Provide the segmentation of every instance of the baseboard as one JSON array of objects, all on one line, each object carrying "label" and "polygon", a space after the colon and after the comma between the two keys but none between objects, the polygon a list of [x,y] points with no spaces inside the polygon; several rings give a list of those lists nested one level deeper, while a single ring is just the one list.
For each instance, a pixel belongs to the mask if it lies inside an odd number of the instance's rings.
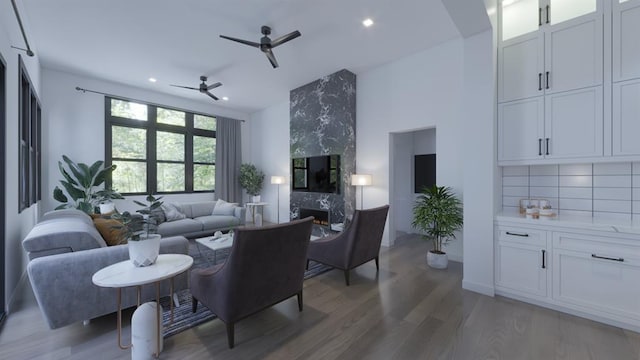
[{"label": "baseboard", "polygon": [[495,290],[493,286],[486,286],[488,285],[473,282],[463,279],[462,282],[462,287],[463,289],[475,292],[489,296],[494,297],[495,295]]}]

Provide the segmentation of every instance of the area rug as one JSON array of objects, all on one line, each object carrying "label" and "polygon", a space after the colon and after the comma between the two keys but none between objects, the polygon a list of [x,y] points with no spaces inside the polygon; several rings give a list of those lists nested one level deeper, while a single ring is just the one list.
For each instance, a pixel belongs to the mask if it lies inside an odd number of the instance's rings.
[{"label": "area rug", "polygon": [[[167,338],[185,330],[216,318],[216,315],[203,305],[199,303],[196,313],[192,313],[191,295],[188,289],[177,292],[180,307],[174,308],[174,320],[170,323],[170,303],[169,297],[163,297],[160,302],[163,308],[163,324],[165,324],[163,331],[164,338]],[[224,262],[228,256],[230,249],[219,250],[214,254],[213,250],[207,248],[191,240],[189,250],[189,255],[193,257],[194,261],[193,268],[204,268],[212,266],[215,258],[217,264]],[[331,267],[311,261],[308,270],[305,272],[304,279],[308,279],[333,269]]]}]

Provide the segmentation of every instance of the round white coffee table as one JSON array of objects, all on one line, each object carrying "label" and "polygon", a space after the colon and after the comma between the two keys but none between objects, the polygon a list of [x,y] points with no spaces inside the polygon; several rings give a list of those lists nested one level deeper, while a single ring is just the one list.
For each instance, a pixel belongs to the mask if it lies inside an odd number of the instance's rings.
[{"label": "round white coffee table", "polygon": [[[173,278],[178,275],[188,270],[193,265],[193,258],[187,255],[179,254],[160,254],[153,265],[142,267],[135,267],[129,259],[106,267],[98,271],[93,275],[92,280],[95,285],[102,287],[115,288],[117,291],[117,299],[118,307],[117,316],[118,346],[122,349],[127,349],[131,348],[131,344],[127,345],[122,344],[122,316],[121,289],[127,287],[136,286],[138,291],[138,306],[140,305],[141,285],[156,283],[156,295],[157,305],[159,308],[160,290],[160,282],[166,279],[170,279],[170,296],[173,297]],[[160,323],[160,315],[158,315],[156,324],[157,346],[155,356],[159,356],[161,340]],[[173,302],[170,300],[171,316],[171,320],[173,320]]]}]

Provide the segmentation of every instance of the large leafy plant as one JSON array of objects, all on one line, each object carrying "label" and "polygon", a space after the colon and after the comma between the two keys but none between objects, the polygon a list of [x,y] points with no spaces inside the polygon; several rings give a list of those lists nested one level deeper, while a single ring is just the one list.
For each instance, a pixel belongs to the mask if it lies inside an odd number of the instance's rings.
[{"label": "large leafy plant", "polygon": [[66,208],[76,208],[88,214],[94,214],[97,206],[103,202],[114,199],[124,199],[121,195],[112,189],[104,188],[98,188],[104,184],[108,176],[116,169],[116,165],[112,165],[108,167],[104,167],[104,161],[96,161],[90,166],[84,163],[76,163],[64,154],[63,161],[58,161],[59,169],[64,179],[59,181],[65,191],[56,186],[53,192],[53,198],[62,204],[55,208],[56,210]]},{"label": "large leafy plant", "polygon": [[261,192],[265,175],[261,170],[257,169],[255,165],[251,164],[242,164],[240,167],[239,184],[245,189],[249,195],[256,196]]},{"label": "large leafy plant", "polygon": [[122,231],[123,235],[123,239],[127,239],[131,241],[139,241],[149,238],[149,235],[157,233],[157,227],[159,223],[159,214],[162,210],[161,207],[163,203],[161,197],[155,198],[152,194],[146,196],[146,203],[134,200],[135,203],[143,208],[136,210],[136,214],[132,214],[127,211],[111,215],[111,218],[120,221],[119,225],[113,227]]},{"label": "large leafy plant", "polygon": [[425,187],[414,204],[413,211],[413,219],[412,226],[422,232],[427,233],[422,237],[433,242],[433,248],[432,252],[439,254],[443,254],[442,247],[442,243],[455,238],[455,231],[460,229],[463,224],[463,216],[462,203],[453,193],[451,188],[442,186],[434,185],[430,187]]}]

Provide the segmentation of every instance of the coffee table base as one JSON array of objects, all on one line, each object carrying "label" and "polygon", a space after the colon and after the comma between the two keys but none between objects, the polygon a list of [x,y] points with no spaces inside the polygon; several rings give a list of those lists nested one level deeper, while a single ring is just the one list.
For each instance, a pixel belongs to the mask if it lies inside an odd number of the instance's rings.
[{"label": "coffee table base", "polygon": [[131,329],[132,328],[132,345],[131,350],[132,360],[149,360],[155,358],[157,354],[163,350],[163,346],[162,329],[158,325],[160,317],[160,311],[161,307],[155,302],[148,302],[139,306],[132,315]]}]

